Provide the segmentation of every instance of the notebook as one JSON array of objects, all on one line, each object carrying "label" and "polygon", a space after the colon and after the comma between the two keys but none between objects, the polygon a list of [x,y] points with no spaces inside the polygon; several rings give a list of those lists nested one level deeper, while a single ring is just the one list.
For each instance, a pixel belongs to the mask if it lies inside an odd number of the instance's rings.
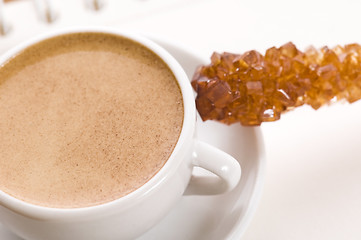
[{"label": "notebook", "polygon": [[117,26],[128,23],[132,21],[139,21],[145,19],[150,16],[175,9],[186,2],[191,2],[187,0],[93,0],[0,0],[0,54],[15,45],[24,40],[53,29],[77,25],[96,25]]}]

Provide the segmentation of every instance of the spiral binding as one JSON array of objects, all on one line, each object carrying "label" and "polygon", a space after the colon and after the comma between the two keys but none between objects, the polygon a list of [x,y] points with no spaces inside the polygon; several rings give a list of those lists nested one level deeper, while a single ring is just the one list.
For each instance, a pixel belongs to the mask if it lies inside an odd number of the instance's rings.
[{"label": "spiral binding", "polygon": [[54,5],[53,0],[34,0],[37,12],[41,20],[48,23],[51,23],[56,20],[57,16],[57,13],[54,7]]},{"label": "spiral binding", "polygon": [[100,0],[86,0],[85,2],[87,7],[90,9],[94,10],[96,11],[101,9],[104,5],[104,1]]},{"label": "spiral binding", "polygon": [[[58,16],[58,12],[56,10],[54,6],[54,0],[33,0],[34,4],[35,4],[35,8],[39,17],[42,21],[50,24],[56,20]],[[8,34],[10,32],[11,28],[9,23],[7,22],[4,9],[4,0],[0,0],[0,36],[4,36]],[[103,6],[104,6],[105,2],[104,0],[85,0],[85,6],[90,9],[96,11],[100,10]]]},{"label": "spiral binding", "polygon": [[4,12],[4,0],[0,0],[0,35],[4,35],[8,33],[10,29],[10,27],[6,21],[5,19]]}]

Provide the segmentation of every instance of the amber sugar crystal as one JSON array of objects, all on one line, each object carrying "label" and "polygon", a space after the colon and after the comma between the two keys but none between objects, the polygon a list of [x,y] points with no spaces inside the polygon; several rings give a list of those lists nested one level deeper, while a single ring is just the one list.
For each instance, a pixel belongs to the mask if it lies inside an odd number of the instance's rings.
[{"label": "amber sugar crystal", "polygon": [[256,126],[264,122],[274,121],[278,120],[283,112],[305,104],[311,105],[315,110],[333,100],[345,99],[351,103],[361,99],[361,46],[357,44],[350,44],[343,47],[337,46],[332,49],[325,47],[318,49],[311,47],[304,52],[299,51],[294,44],[290,42],[278,48],[274,47],[268,49],[264,55],[254,50],[240,54],[226,53],[220,54],[215,52],[211,57],[211,65],[201,66],[196,70],[192,80],[192,86],[197,93],[196,102],[197,109],[203,120],[216,120],[228,124],[238,122],[246,126]]}]

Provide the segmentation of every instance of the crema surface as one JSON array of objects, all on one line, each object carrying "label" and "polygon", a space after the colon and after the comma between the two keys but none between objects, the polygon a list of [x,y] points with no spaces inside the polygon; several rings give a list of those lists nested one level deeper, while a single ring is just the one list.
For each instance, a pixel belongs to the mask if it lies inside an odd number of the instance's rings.
[{"label": "crema surface", "polygon": [[39,43],[24,50],[0,68],[0,189],[10,195],[27,202],[48,207],[71,208],[91,206],[111,201],[127,194],[140,187],[159,171],[171,154],[179,137],[183,121],[183,102],[181,92],[173,74],[162,60],[151,51],[132,41],[115,35],[98,33],[81,33],[59,36]]}]

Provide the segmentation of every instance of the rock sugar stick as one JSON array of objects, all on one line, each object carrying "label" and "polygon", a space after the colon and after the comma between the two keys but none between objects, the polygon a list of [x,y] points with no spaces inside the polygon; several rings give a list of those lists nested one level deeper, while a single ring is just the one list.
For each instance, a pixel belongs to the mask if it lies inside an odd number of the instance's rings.
[{"label": "rock sugar stick", "polygon": [[203,120],[217,120],[226,124],[238,122],[246,126],[257,126],[264,122],[279,120],[282,113],[306,103],[316,109],[334,100],[345,99],[351,103],[361,99],[361,46],[357,44],[351,44],[343,46],[337,46],[333,48],[323,47],[319,49],[312,47],[303,52],[297,49],[293,43],[289,42],[279,48],[273,47],[268,49],[264,55],[254,50],[240,54],[226,53],[213,53],[210,64],[206,66],[200,66],[196,71],[192,80],[192,86],[197,93],[196,102],[197,109]]}]

